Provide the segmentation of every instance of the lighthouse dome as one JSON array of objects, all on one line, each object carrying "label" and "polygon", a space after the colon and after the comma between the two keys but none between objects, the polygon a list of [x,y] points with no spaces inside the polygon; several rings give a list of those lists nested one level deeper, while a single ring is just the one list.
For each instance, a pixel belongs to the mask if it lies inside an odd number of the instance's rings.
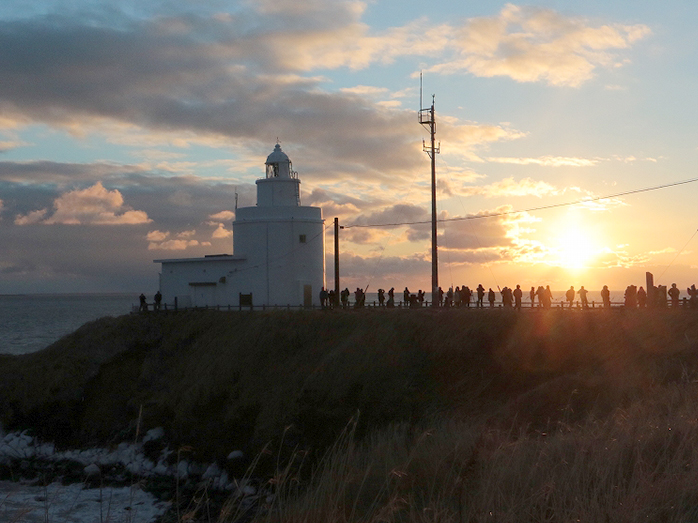
[{"label": "lighthouse dome", "polygon": [[267,158],[265,163],[266,167],[267,178],[288,178],[293,177],[292,165],[289,158],[281,149],[280,145],[277,143],[272,153]]},{"label": "lighthouse dome", "polygon": [[277,163],[286,162],[290,162],[289,158],[281,149],[280,144],[277,143],[272,153],[268,156],[266,161],[266,165]]}]

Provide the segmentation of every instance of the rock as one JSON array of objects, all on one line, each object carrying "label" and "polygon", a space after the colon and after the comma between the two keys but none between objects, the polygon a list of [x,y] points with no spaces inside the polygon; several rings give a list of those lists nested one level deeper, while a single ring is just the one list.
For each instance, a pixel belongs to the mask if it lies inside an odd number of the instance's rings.
[{"label": "rock", "polygon": [[148,430],[143,438],[143,443],[158,440],[164,437],[164,429],[161,427],[156,427],[156,428]]},{"label": "rock", "polygon": [[204,480],[214,478],[221,476],[221,471],[217,464],[213,462],[213,464],[209,466],[203,474],[202,476],[202,480]]},{"label": "rock", "polygon": [[239,450],[235,450],[228,455],[227,459],[229,460],[240,459],[244,458],[244,454],[243,452]]},{"label": "rock", "polygon": [[181,460],[177,465],[177,476],[183,479],[187,479],[189,472],[189,465],[187,461],[185,460]]},{"label": "rock", "polygon": [[89,477],[97,476],[101,474],[101,472],[100,467],[93,463],[84,468],[83,470],[86,476]]}]

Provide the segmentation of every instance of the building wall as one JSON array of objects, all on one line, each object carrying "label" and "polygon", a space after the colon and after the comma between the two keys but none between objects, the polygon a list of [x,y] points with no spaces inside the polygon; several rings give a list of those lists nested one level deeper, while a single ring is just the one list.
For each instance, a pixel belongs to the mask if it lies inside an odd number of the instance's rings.
[{"label": "building wall", "polygon": [[163,295],[163,301],[169,305],[173,305],[176,297],[179,307],[225,305],[237,305],[239,297],[235,293],[235,301],[231,301],[233,293],[231,287],[232,281],[229,281],[228,274],[235,273],[238,269],[246,264],[246,260],[230,257],[226,259],[210,258],[196,258],[181,260],[155,260],[162,263],[162,270],[160,276],[160,290]]},{"label": "building wall", "polygon": [[325,286],[325,263],[324,226],[321,209],[313,207],[289,207],[255,207],[239,208],[233,225],[234,237],[234,256],[163,260],[155,260],[161,264],[160,287],[165,304],[173,305],[176,297],[179,307],[200,306],[239,306],[239,294],[253,294],[253,305],[304,305],[304,289],[309,286],[313,305],[319,305],[319,294],[321,287]]},{"label": "building wall", "polygon": [[289,305],[304,305],[304,285],[310,285],[313,304],[318,305],[320,288],[325,286],[324,225],[320,209],[312,207],[250,207],[238,209],[236,220],[233,224],[234,252],[247,258],[249,266],[258,268],[254,282],[249,282],[254,288],[254,304]]}]

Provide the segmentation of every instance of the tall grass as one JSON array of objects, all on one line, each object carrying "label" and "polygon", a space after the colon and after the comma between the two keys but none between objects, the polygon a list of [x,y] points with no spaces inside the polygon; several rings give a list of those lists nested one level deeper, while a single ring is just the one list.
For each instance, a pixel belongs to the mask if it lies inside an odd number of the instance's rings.
[{"label": "tall grass", "polygon": [[[262,490],[274,496],[253,496],[259,522],[498,521],[697,521],[698,491],[695,475],[698,407],[693,405],[698,373],[698,316],[689,311],[531,311],[521,314],[498,311],[453,311],[375,311],[232,314],[211,312],[138,316],[101,321],[87,326],[42,353],[5,360],[0,368],[0,415],[8,427],[41,426],[48,440],[60,419],[77,443],[101,441],[136,432],[141,418],[144,430],[162,425],[174,446],[191,445],[194,460],[220,459],[240,447],[256,459],[247,475],[266,482]],[[251,496],[229,500],[220,521],[249,520],[253,511]],[[178,519],[191,518],[204,518],[203,507],[180,512]],[[358,411],[362,413],[346,428],[346,422]]]},{"label": "tall grass", "polygon": [[305,488],[298,488],[289,475],[276,489],[277,499],[256,516],[256,523],[340,523],[397,521],[412,522],[558,522],[565,521],[660,522],[689,522],[698,520],[698,406],[695,401],[698,386],[690,382],[653,388],[626,409],[620,409],[604,419],[588,418],[577,424],[553,423],[544,431],[492,428],[486,423],[442,418],[433,429],[417,432],[402,424],[383,429],[357,444],[350,429],[343,433],[315,470]]}]

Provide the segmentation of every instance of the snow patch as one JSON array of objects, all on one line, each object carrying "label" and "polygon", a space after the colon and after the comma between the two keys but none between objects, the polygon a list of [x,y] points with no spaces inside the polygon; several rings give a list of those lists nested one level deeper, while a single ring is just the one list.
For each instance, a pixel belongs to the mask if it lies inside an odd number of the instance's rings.
[{"label": "snow patch", "polygon": [[64,523],[93,523],[100,520],[100,514],[108,521],[128,521],[134,523],[151,523],[164,514],[169,507],[169,503],[159,501],[153,496],[143,491],[136,485],[132,487],[105,487],[101,489],[84,489],[82,484],[62,485],[58,483],[53,483],[45,487],[28,486],[12,482],[0,481],[0,521],[31,523],[59,522]]}]

